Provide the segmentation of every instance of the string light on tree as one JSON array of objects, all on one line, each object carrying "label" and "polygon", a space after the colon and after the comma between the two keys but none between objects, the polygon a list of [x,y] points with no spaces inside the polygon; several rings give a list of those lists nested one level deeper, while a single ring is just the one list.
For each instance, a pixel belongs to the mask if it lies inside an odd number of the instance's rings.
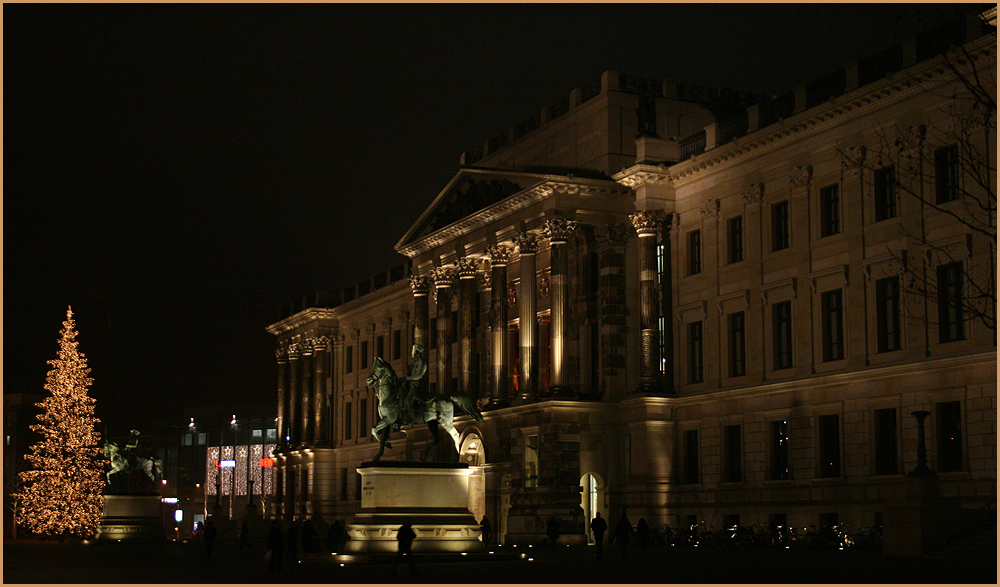
[{"label": "string light on tree", "polygon": [[100,422],[94,415],[95,400],[88,396],[88,388],[93,383],[84,353],[79,353],[72,311],[69,307],[60,335],[58,358],[47,362],[52,366],[47,376],[44,388],[52,395],[36,404],[42,411],[36,416],[40,423],[30,427],[42,437],[26,457],[32,468],[20,474],[25,486],[16,495],[23,504],[17,516],[17,522],[25,525],[31,532],[42,535],[87,537],[94,534],[102,516],[102,491],[105,485],[102,457],[96,425]]}]

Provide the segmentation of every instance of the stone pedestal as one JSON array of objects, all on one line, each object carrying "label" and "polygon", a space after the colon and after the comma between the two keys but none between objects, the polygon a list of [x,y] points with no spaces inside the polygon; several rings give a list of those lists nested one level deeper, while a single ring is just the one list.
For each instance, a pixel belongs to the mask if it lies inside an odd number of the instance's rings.
[{"label": "stone pedestal", "polygon": [[363,464],[357,469],[362,478],[362,493],[361,508],[347,528],[349,538],[344,551],[352,553],[395,553],[397,549],[396,532],[405,521],[411,523],[416,534],[412,548],[412,552],[475,552],[483,550],[484,546],[480,539],[481,529],[469,509],[469,477],[472,471],[466,464],[448,463],[381,462]]},{"label": "stone pedestal", "polygon": [[946,529],[954,523],[953,512],[941,507],[941,486],[938,477],[920,477],[906,477],[905,482],[906,496],[885,512],[883,523],[883,552],[888,556],[918,556],[932,551],[940,546],[947,534]]},{"label": "stone pedestal", "polygon": [[149,495],[103,495],[104,509],[102,519],[97,529],[95,539],[102,541],[166,541],[166,534],[162,519],[162,511],[161,496],[157,494]]}]

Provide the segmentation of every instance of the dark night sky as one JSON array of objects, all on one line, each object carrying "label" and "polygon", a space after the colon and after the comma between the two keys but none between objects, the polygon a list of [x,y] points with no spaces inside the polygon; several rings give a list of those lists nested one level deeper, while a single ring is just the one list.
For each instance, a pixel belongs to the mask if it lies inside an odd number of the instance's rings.
[{"label": "dark night sky", "polygon": [[339,289],[402,262],[393,246],[458,169],[459,155],[567,96],[570,90],[599,80],[603,70],[769,94],[781,93],[934,25],[955,6],[854,5],[126,5],[4,4],[4,392],[41,392],[67,304],[74,306],[82,351],[89,356],[99,414],[113,430],[139,425],[144,408],[158,417],[183,417],[190,406],[239,404],[272,399],[275,386],[274,340],[263,328],[278,319],[278,308],[308,291]]}]

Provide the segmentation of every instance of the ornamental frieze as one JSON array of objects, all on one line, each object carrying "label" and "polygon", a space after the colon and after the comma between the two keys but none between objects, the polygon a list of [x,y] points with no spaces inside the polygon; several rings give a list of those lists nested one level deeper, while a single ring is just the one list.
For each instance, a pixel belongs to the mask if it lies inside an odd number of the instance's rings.
[{"label": "ornamental frieze", "polygon": [[794,188],[799,188],[808,186],[811,180],[813,168],[809,164],[804,166],[796,166],[789,175],[788,179],[791,187]]},{"label": "ornamental frieze", "polygon": [[506,245],[499,244],[493,245],[487,248],[487,254],[489,255],[491,264],[496,265],[506,265],[510,263],[512,252],[512,248]]},{"label": "ornamental frieze", "polygon": [[576,228],[576,221],[559,218],[553,218],[545,221],[542,230],[543,235],[553,243],[566,243]]},{"label": "ornamental frieze", "polygon": [[519,232],[514,235],[513,239],[518,249],[519,255],[532,254],[538,253],[538,240],[535,234],[530,232]]},{"label": "ornamental frieze", "polygon": [[598,243],[607,246],[624,246],[626,243],[632,231],[625,224],[614,223],[613,224],[599,225],[595,227],[595,237]]},{"label": "ornamental frieze", "polygon": [[655,210],[643,210],[630,215],[630,219],[638,235],[644,235],[655,234],[659,232],[666,220],[666,216],[663,211]]}]

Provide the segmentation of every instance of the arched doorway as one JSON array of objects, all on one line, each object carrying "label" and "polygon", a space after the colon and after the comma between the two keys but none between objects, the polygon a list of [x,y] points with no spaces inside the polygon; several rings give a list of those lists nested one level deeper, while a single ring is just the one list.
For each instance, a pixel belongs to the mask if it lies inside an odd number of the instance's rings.
[{"label": "arched doorway", "polygon": [[[580,484],[583,489],[581,496],[581,506],[584,511],[584,522],[588,543],[593,545],[594,541],[590,527],[590,522],[595,516],[598,511],[607,521],[608,515],[607,509],[605,506],[605,488],[603,480],[596,473],[586,473],[581,478]],[[610,521],[608,523],[610,527]]]},{"label": "arched doorway", "polygon": [[481,435],[476,431],[467,431],[460,444],[459,461],[468,465],[471,470],[469,478],[469,508],[477,521],[481,521],[486,514],[486,479],[484,466],[486,462],[486,456]]}]

